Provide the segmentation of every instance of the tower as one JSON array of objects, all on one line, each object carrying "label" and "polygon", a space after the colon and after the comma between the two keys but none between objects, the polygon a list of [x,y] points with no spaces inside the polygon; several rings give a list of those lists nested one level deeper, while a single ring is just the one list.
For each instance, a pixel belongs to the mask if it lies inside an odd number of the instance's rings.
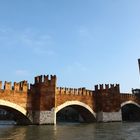
[{"label": "tower", "polygon": [[30,109],[31,107],[30,115],[34,124],[55,124],[55,96],[56,82],[56,78],[55,74],[54,76],[51,75],[49,79],[49,75],[45,76],[46,75],[42,76],[43,75],[35,77],[35,82],[30,88]]},{"label": "tower", "polygon": [[116,85],[112,84],[110,85],[106,84],[104,87],[104,85],[100,85],[99,89],[97,84],[95,87],[96,101],[96,103],[97,121],[100,122],[117,121],[121,121],[122,120],[121,115],[121,110],[120,95],[120,91],[119,86],[117,83]]}]

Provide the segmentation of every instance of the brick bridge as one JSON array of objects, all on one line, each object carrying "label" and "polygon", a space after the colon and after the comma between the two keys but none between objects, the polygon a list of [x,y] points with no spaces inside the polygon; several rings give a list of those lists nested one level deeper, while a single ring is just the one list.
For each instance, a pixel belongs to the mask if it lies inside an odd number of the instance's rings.
[{"label": "brick bridge", "polygon": [[[66,108],[70,107],[76,110],[80,115],[82,119],[79,120],[86,122],[91,122],[95,121],[99,122],[118,121],[122,121],[122,118],[128,115],[129,119],[135,112],[129,111],[128,113],[127,111],[129,107],[134,106],[140,109],[140,98],[133,94],[120,93],[120,89],[118,84],[114,85],[113,84],[109,85],[96,85],[94,90],[88,90],[84,88],[72,89],[74,88],[64,88],[56,86],[56,80],[57,80],[56,76],[41,76],[43,75],[35,77],[34,84],[30,84],[30,89],[28,82],[24,81],[18,83],[14,82],[13,86],[10,81],[4,83],[0,82],[0,109],[4,109],[9,112],[13,114],[14,118],[13,118],[17,123],[22,124],[55,124],[59,113]],[[140,117],[140,113],[136,111],[137,115],[135,116]]]}]

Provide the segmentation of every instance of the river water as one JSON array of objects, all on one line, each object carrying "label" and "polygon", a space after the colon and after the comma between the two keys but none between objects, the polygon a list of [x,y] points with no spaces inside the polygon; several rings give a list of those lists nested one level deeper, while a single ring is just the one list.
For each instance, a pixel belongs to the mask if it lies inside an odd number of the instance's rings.
[{"label": "river water", "polygon": [[35,125],[23,126],[5,125],[0,125],[0,140],[140,140],[140,123],[138,122],[133,123],[123,122],[116,122],[112,123],[94,123],[90,124],[72,123],[62,123],[55,125]]}]

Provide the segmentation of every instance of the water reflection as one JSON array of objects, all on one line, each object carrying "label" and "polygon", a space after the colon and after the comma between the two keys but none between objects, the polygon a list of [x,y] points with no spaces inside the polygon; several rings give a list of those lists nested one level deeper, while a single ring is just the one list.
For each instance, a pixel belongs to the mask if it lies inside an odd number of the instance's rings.
[{"label": "water reflection", "polygon": [[0,127],[0,139],[2,139],[7,140],[5,139],[10,140],[8,139],[13,140],[25,140],[26,133],[26,129],[23,127],[24,128],[20,127],[16,127],[11,125],[3,125],[1,126]]},{"label": "water reflection", "polygon": [[0,126],[0,139],[5,140],[52,140],[113,140],[111,139],[118,140],[139,140],[140,134],[140,123],[123,123],[119,122],[117,123],[96,123],[90,124],[70,123],[63,123],[56,125],[44,125],[40,126],[38,125],[22,126],[18,126],[6,125]]}]

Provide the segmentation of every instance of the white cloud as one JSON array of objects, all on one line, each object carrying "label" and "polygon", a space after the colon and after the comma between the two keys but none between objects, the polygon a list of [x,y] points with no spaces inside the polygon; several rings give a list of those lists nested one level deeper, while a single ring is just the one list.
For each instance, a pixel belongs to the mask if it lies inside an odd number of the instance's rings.
[{"label": "white cloud", "polygon": [[15,71],[15,74],[18,76],[28,76],[29,74],[30,73],[26,70],[19,69]]},{"label": "white cloud", "polygon": [[40,39],[45,40],[51,40],[53,38],[51,36],[47,34],[48,35],[42,35],[40,38]]},{"label": "white cloud", "polygon": [[5,27],[0,27],[0,33],[7,34],[10,32],[14,32],[13,31],[11,28]]},{"label": "white cloud", "polygon": [[53,50],[49,50],[46,52],[48,56],[52,56],[56,54],[55,53]]},{"label": "white cloud", "polygon": [[82,27],[79,28],[78,32],[80,36],[88,36],[90,33],[88,28],[82,26]]},{"label": "white cloud", "polygon": [[37,46],[39,47],[43,47],[49,45],[50,45],[51,40],[51,36],[46,34],[38,34],[33,31],[32,32],[30,31],[31,32],[24,31],[26,32],[22,32],[19,37],[19,39],[21,42],[22,43],[26,45],[28,47],[32,47],[33,48]]},{"label": "white cloud", "polygon": [[33,52],[37,55],[43,55],[52,56],[56,53],[52,50],[50,50],[46,48],[36,47],[34,47]]},{"label": "white cloud", "polygon": [[67,66],[66,69],[67,72],[71,72],[72,74],[73,70],[75,73],[75,71],[77,72],[81,71],[79,72],[83,71],[81,72],[87,72],[88,71],[87,67],[82,64],[79,62],[75,62],[72,64]]},{"label": "white cloud", "polygon": [[30,31],[31,32],[27,32],[23,33],[20,37],[20,41],[21,39],[22,44],[28,48],[30,48],[32,52],[38,55],[47,55],[51,56],[49,55],[54,55],[55,53],[53,49],[52,48],[53,44],[54,46],[54,42],[51,36],[47,34],[40,34],[38,35]]},{"label": "white cloud", "polygon": [[19,31],[7,28],[0,28],[0,43],[4,45],[2,46],[12,47],[16,47],[14,46],[20,47],[24,49],[27,49],[32,53],[39,55],[49,55],[47,56],[54,55],[55,53],[53,48],[54,44],[54,41],[51,35],[44,33],[44,34],[39,32],[35,30],[33,30],[29,28],[22,30]]}]

